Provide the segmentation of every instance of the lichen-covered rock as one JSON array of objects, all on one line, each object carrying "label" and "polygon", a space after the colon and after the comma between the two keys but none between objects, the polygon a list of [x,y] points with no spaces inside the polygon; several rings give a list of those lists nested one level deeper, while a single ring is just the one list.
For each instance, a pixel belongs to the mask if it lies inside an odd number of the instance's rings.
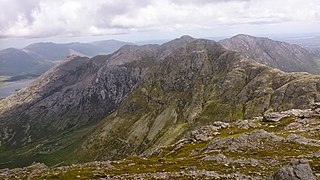
[{"label": "lichen-covered rock", "polygon": [[320,140],[312,139],[304,137],[299,135],[293,134],[289,134],[286,139],[287,141],[296,142],[302,144],[313,146],[319,146],[320,148]]},{"label": "lichen-covered rock", "polygon": [[261,129],[262,130],[254,130],[254,131],[250,133],[246,133],[242,134],[237,137],[224,138],[218,137],[212,140],[211,140],[206,149],[206,151],[210,151],[211,150],[225,148],[226,150],[233,151],[239,151],[242,149],[258,148],[262,146],[261,141],[261,140],[265,140],[272,143],[273,142],[280,142],[285,140],[285,138],[278,136],[274,134]]},{"label": "lichen-covered rock", "polygon": [[273,174],[270,178],[270,180],[315,180],[317,179],[315,175],[313,173],[310,166],[308,161],[302,160],[293,159],[291,163],[287,166],[283,167],[277,172]]},{"label": "lichen-covered rock", "polygon": [[263,115],[263,121],[270,122],[278,122],[283,118],[288,117],[288,115],[287,114],[283,114],[278,112],[269,112],[271,113],[267,113]]},{"label": "lichen-covered rock", "polygon": [[261,126],[261,124],[255,123],[248,120],[241,120],[236,123],[235,124],[238,128],[247,129],[252,128],[256,128]]}]

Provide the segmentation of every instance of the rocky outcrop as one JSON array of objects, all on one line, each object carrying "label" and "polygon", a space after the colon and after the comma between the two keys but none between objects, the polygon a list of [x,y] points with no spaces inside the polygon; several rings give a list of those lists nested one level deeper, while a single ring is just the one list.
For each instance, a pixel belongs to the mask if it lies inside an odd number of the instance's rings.
[{"label": "rocky outcrop", "polygon": [[254,59],[258,62],[288,72],[307,72],[315,74],[319,74],[320,72],[316,63],[315,64],[314,56],[305,49],[297,45],[294,45],[283,42],[275,41],[267,38],[255,37],[248,35],[243,34],[239,34],[229,39],[225,39],[218,42],[222,45],[227,49],[239,52],[245,56],[249,58]]},{"label": "rocky outcrop", "polygon": [[317,179],[315,175],[313,173],[310,166],[308,161],[304,160],[301,160],[293,159],[291,163],[287,166],[283,167],[271,177],[270,180],[304,180],[315,180]]}]

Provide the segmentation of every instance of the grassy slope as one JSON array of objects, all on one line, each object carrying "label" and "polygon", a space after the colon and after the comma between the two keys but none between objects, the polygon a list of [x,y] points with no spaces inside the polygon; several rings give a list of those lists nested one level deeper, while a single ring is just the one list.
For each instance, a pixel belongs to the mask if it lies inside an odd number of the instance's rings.
[{"label": "grassy slope", "polygon": [[34,162],[42,162],[49,166],[63,165],[67,165],[73,163],[91,161],[95,159],[85,158],[79,159],[79,158],[74,151],[75,149],[80,147],[83,142],[87,137],[99,124],[95,124],[80,130],[67,132],[50,138],[37,141],[27,145],[22,148],[14,149],[7,149],[3,145],[0,150],[0,157],[1,161],[0,168],[11,167],[22,167],[27,166]]}]

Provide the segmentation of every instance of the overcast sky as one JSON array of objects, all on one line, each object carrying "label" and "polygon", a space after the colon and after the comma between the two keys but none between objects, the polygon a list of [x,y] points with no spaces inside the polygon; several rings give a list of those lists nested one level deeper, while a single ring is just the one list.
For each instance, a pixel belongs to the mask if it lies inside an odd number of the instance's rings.
[{"label": "overcast sky", "polygon": [[155,39],[169,39],[187,34],[197,37],[231,36],[240,33],[245,33],[254,35],[265,34],[289,34],[320,32],[320,0],[121,0],[8,0],[0,0],[0,48],[8,46],[23,46],[27,43],[39,41],[52,41],[56,42],[79,41],[87,41],[105,39],[116,39],[128,41],[139,41]]}]

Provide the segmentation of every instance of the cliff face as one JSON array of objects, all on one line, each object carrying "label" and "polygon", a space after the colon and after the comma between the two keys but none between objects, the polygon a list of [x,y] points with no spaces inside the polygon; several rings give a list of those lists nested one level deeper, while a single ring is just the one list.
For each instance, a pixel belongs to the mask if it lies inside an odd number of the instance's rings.
[{"label": "cliff face", "polygon": [[227,49],[239,52],[249,58],[254,59],[258,62],[272,67],[277,68],[286,72],[308,72],[314,74],[319,74],[320,72],[319,68],[315,61],[314,56],[306,50],[299,46],[283,42],[276,41],[266,38],[255,37],[248,35],[241,34],[228,39],[219,41],[220,44]]},{"label": "cliff face", "polygon": [[[184,36],[162,45],[125,46],[111,55],[88,58],[74,56],[43,75],[30,86],[5,99],[0,102],[0,139],[1,143],[0,158],[3,162],[7,162],[11,165],[24,165],[34,161],[48,161],[52,165],[62,162],[66,163],[86,161],[100,159],[116,159],[135,154],[139,154],[153,147],[163,145],[169,145],[195,128],[213,121],[223,121],[228,122],[260,115],[265,112],[283,110],[294,108],[308,108],[311,104],[320,100],[319,91],[320,77],[304,73],[286,73],[258,63],[236,52],[225,49],[218,43],[207,40],[196,40],[188,36]],[[12,149],[16,151],[15,155],[9,155]]]}]

